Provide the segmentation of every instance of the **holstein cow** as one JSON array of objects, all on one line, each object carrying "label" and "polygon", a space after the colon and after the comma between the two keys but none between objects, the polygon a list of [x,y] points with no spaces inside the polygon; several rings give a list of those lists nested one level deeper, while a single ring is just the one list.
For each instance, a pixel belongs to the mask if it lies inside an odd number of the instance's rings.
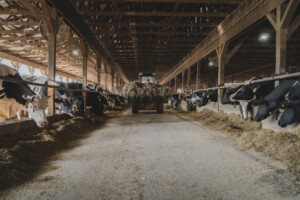
[{"label": "holstein cow", "polygon": [[282,127],[285,127],[291,124],[300,122],[300,79],[298,79],[289,90],[288,92],[287,99],[283,101],[278,103],[279,111],[280,112],[282,113],[278,122],[278,125]]},{"label": "holstein cow", "polygon": [[284,80],[272,91],[266,96],[262,98],[255,100],[254,100],[250,103],[255,106],[259,106],[258,109],[257,113],[254,120],[259,122],[265,119],[271,115],[273,113],[277,112],[278,108],[277,104],[285,99],[285,96],[289,91],[296,81],[297,80],[289,79],[288,80]]},{"label": "holstein cow", "polygon": [[[84,111],[84,104],[82,92],[67,91],[61,90],[57,90],[54,92],[56,92],[55,96],[59,96],[62,100],[70,101],[77,109],[78,110],[82,112]],[[91,92],[87,92],[87,106],[92,108],[92,111],[97,115],[103,115],[104,105],[104,100],[106,101],[103,96],[99,93]],[[59,82],[60,86],[72,89],[82,89],[82,84],[80,83],[67,83]]]},{"label": "holstein cow", "polygon": [[227,88],[223,89],[223,93],[222,104],[232,104],[234,105],[239,104],[239,103],[235,101],[233,103],[231,100],[230,96],[238,91],[242,86],[238,86],[238,87]]},{"label": "holstein cow", "polygon": [[171,96],[173,97],[168,100],[168,104],[174,108],[177,108],[180,103],[179,94],[178,93],[174,94]]},{"label": "holstein cow", "polygon": [[114,109],[116,107],[122,107],[124,103],[124,98],[122,96],[115,94],[110,94],[109,93],[108,98],[109,109]]},{"label": "holstein cow", "polygon": [[[72,91],[59,90],[55,90],[55,100],[60,106],[61,110],[65,112],[70,114],[75,111],[85,112],[84,111],[84,103],[83,99],[82,92]],[[74,83],[56,82],[58,83],[60,87],[62,87],[70,89],[77,89],[82,90],[82,84],[80,83]]]},{"label": "holstein cow", "polygon": [[[73,106],[71,100],[66,97],[61,96],[59,92],[55,91],[55,107],[60,109],[61,111],[70,115],[72,115],[73,111]],[[44,84],[48,84],[48,78],[45,76],[27,75],[21,75],[24,80],[36,83]],[[47,96],[48,93],[47,88],[39,86],[30,85],[29,87],[36,93],[34,94],[42,94]],[[53,81],[52,85],[55,83]],[[60,84],[56,83],[55,84],[59,85]]]},{"label": "holstein cow", "polygon": [[209,101],[216,102],[217,102],[218,98],[218,90],[210,90],[208,91],[202,91],[202,93],[200,93],[201,95],[199,100],[197,106],[200,107],[207,105],[207,104]]},{"label": "holstein cow", "polygon": [[231,102],[233,102],[238,101],[239,103],[241,114],[243,120],[247,120],[248,118],[248,111],[251,107],[251,106],[250,102],[256,99],[262,99],[271,92],[274,88],[274,81],[268,81],[266,82],[256,83],[252,84],[251,82],[247,82],[241,87],[233,94],[230,97]]},{"label": "holstein cow", "polygon": [[[4,111],[7,107],[18,106],[18,111],[23,110],[27,111],[32,118],[36,123],[38,127],[45,127],[48,123],[46,117],[45,110],[48,105],[47,100],[48,102],[48,97],[42,94],[37,95],[31,90],[27,84],[19,83],[21,84],[9,82],[4,80],[0,80],[0,117],[5,118],[5,119],[9,117]],[[0,63],[0,76],[7,77],[19,80],[22,80],[20,74],[14,69]],[[17,116],[20,118],[20,115]]]}]

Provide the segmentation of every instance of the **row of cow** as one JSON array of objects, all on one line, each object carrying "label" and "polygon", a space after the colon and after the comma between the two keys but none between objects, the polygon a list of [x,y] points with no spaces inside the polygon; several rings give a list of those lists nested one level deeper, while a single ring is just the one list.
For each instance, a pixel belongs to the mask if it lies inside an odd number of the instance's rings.
[{"label": "row of cow", "polygon": [[[28,112],[29,116],[35,121],[38,127],[44,127],[47,125],[46,112],[45,112],[48,106],[47,88],[38,86],[23,84],[25,83],[14,83],[3,80],[0,79],[0,118],[5,119],[15,115],[20,119],[21,118],[20,113],[21,110]],[[124,104],[124,100],[121,96],[103,91],[97,92],[87,92],[86,99],[86,104],[89,109],[90,107],[94,114],[99,115],[103,115],[104,110],[109,110],[115,107],[120,107]],[[55,107],[65,113],[71,115],[75,112],[84,112],[84,97],[82,92],[78,91],[55,90]],[[0,63],[0,76],[42,84],[48,84],[48,81],[47,77],[41,76],[25,75],[21,75],[14,69]],[[56,82],[55,84],[64,88],[82,90],[83,87],[81,83],[72,83]],[[92,84],[88,84],[87,89],[91,91],[97,91],[97,85]],[[7,108],[13,108],[14,111],[7,112]]]},{"label": "row of cow", "polygon": [[[257,79],[252,79],[239,86],[234,86],[223,89],[223,96],[221,102],[224,105],[228,105],[239,106],[242,120],[247,120],[250,112],[252,113],[253,119],[258,122],[262,121],[272,115],[279,119],[277,124],[281,127],[285,127],[291,124],[300,122],[300,79],[296,78],[297,79],[290,79],[282,80],[275,88],[275,81],[269,81],[253,83],[250,82]],[[169,104],[175,107],[181,105],[182,109],[188,111],[207,105],[210,102],[218,102],[218,90],[201,90],[189,95],[181,94],[174,94],[172,98],[169,100]]]}]

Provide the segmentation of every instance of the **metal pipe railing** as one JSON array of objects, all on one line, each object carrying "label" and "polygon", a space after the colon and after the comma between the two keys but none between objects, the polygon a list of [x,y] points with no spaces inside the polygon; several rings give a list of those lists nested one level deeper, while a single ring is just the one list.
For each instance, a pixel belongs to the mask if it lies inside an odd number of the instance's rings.
[{"label": "metal pipe railing", "polygon": [[47,84],[43,84],[31,82],[19,79],[12,78],[10,77],[6,77],[0,76],[0,80],[3,80],[9,82],[21,84],[25,84],[37,86],[48,88],[51,88],[59,90],[74,92],[82,92],[99,93],[106,92],[110,93],[110,92],[106,90],[100,91],[94,91],[79,89],[72,89],[59,86],[56,86]]},{"label": "metal pipe railing", "polygon": [[[250,83],[257,83],[269,81],[273,81],[285,79],[289,78],[293,78],[300,77],[300,72],[295,72],[297,73],[286,74],[280,75],[269,77],[264,78],[256,80],[250,81]],[[220,86],[204,89],[194,90],[194,92],[210,90],[221,89],[233,87],[237,87],[245,84],[245,82],[241,83],[236,83],[231,85],[225,86]]]}]

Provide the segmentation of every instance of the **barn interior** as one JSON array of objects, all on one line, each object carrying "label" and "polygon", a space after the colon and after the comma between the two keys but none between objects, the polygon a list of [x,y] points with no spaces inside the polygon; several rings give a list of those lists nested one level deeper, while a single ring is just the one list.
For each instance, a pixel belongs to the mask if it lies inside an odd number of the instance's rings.
[{"label": "barn interior", "polygon": [[[224,106],[222,99],[229,87],[273,81],[275,89],[288,80],[294,80],[293,91],[300,97],[297,86],[300,73],[300,0],[0,0],[0,197],[7,199],[300,199],[300,129],[299,125],[300,105],[293,105],[292,122],[285,127],[279,126],[280,117],[289,109],[279,105],[276,113],[258,123],[255,119],[259,107],[248,105],[249,119],[245,120],[241,102]],[[4,81],[43,87],[47,92],[47,127],[38,128],[27,112],[21,111],[21,121],[15,105],[6,105],[3,96]],[[165,101],[161,113],[157,102],[153,103],[158,113],[144,108],[151,108],[141,101],[138,115],[134,111],[134,102],[124,95],[124,88],[135,81],[139,83],[141,74],[156,76],[154,86],[170,88],[172,95],[179,94],[182,98],[176,107],[168,105],[172,97]],[[56,90],[73,92],[77,89],[83,100],[83,113],[66,114],[62,108],[57,109]],[[209,101],[205,106],[188,108],[189,96],[204,91],[217,91],[217,102]],[[1,73],[5,66],[15,69],[20,75],[45,76],[49,83],[43,85],[25,80],[12,80]],[[107,98],[108,106],[101,107],[101,116],[93,115],[88,102],[90,92]],[[124,104],[117,106],[113,95],[125,98]],[[67,83],[81,84],[81,88],[66,88]],[[87,84],[96,85],[95,91],[91,91]]]}]

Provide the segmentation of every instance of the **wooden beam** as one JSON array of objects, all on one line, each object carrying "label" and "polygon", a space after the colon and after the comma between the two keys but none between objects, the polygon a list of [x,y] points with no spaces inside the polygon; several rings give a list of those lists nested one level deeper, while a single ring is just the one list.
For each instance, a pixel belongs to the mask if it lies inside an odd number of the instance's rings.
[{"label": "wooden beam", "polygon": [[230,60],[238,51],[244,43],[247,37],[247,36],[239,42],[234,47],[229,53],[225,52],[226,54],[224,59],[224,63],[225,65],[228,64],[228,63]]},{"label": "wooden beam", "polygon": [[[30,61],[27,60],[10,54],[0,51],[0,57],[3,58],[14,61],[20,64],[20,63],[37,68],[43,70],[47,70],[47,66],[41,65],[34,62]],[[68,77],[74,79],[78,78],[77,77],[73,75],[68,73],[61,70],[57,70],[57,74]]]},{"label": "wooden beam", "polygon": [[187,71],[187,88],[189,91],[190,87],[191,75],[191,67],[189,67]]},{"label": "wooden beam", "polygon": [[174,83],[175,81],[174,86],[174,93],[177,93],[177,76],[174,77]]},{"label": "wooden beam", "polygon": [[94,16],[92,15],[101,16],[113,16],[117,14],[118,14],[121,16],[135,16],[154,17],[220,17],[222,18],[227,16],[228,14],[229,13],[213,12],[202,12],[204,13],[196,12],[162,12],[142,11],[121,11],[117,12],[101,11],[91,11],[89,10],[83,11],[84,10],[80,11],[80,14],[83,15]]},{"label": "wooden beam", "polygon": [[114,81],[115,83],[114,76],[114,72],[112,69],[111,74],[111,92],[114,93],[115,93],[115,88]]},{"label": "wooden beam", "polygon": [[169,31],[129,31],[131,30],[125,31],[120,31],[116,30],[110,31],[103,31],[99,30],[101,31],[93,31],[93,33],[98,35],[99,34],[114,34],[131,35],[185,35],[183,36],[190,35],[195,35],[199,36],[200,35],[204,35],[204,36],[209,34],[209,32],[202,31],[196,32],[187,32]]},{"label": "wooden beam", "polygon": [[[89,47],[87,42],[82,38],[81,39],[81,46],[82,56],[83,62],[82,60],[83,67],[82,74],[83,78],[82,85],[82,89],[84,89],[85,91],[87,84],[87,70],[88,54],[88,49]],[[87,104],[87,93],[85,92],[83,92],[84,102],[84,109],[86,112]]]},{"label": "wooden beam", "polygon": [[102,61],[100,56],[98,54],[96,57],[96,63],[97,77],[97,83],[100,87],[101,81],[101,69]]},{"label": "wooden beam", "polygon": [[104,59],[109,65],[111,67],[118,73],[123,80],[124,82],[128,82],[128,80],[125,75],[121,69],[113,60],[110,55],[92,32],[89,27],[85,22],[83,19],[76,10],[72,3],[68,1],[54,0],[49,0],[60,12],[61,14],[68,23],[70,25],[71,25],[75,32],[82,37],[90,44],[92,49]]},{"label": "wooden beam", "polygon": [[88,21],[88,24],[92,25],[103,26],[111,26],[130,27],[168,27],[172,26],[179,27],[213,27],[213,28],[217,26],[218,24],[213,22],[203,23],[205,22],[191,23],[183,23],[177,22],[173,24],[162,22],[153,22],[149,23],[143,22],[131,22],[127,23],[125,22],[121,22],[115,21],[111,22],[91,21],[92,20]]},{"label": "wooden beam", "polygon": [[228,42],[226,42],[222,44],[216,49],[216,51],[218,59],[218,86],[222,86],[224,84],[224,80],[225,70],[224,72],[225,64],[225,59],[228,46]]},{"label": "wooden beam", "polygon": [[[44,15],[48,30],[48,79],[51,81],[55,81],[56,71],[56,29],[55,29],[57,22],[57,14],[58,13],[54,12],[52,17],[48,7],[48,2],[47,4],[46,0],[42,0],[42,7],[44,14]],[[48,114],[50,115],[54,115],[55,113],[55,92],[53,88],[48,88],[48,96],[51,96],[48,100]]]},{"label": "wooden beam", "polygon": [[[162,80],[162,84],[170,80],[176,75],[180,73],[198,61],[204,58],[212,52],[221,44],[233,38],[247,28],[262,18],[268,13],[276,8],[277,6],[282,4],[286,0],[258,1],[245,0],[245,1],[241,3],[239,7],[228,16],[216,29],[212,31],[211,35],[203,40],[202,43],[198,44],[185,58],[177,64],[175,68],[172,72],[167,74]],[[232,18],[231,23],[228,23],[228,19],[226,25],[225,24],[226,19]],[[251,8],[248,6],[245,5],[251,5]]]},{"label": "wooden beam", "polygon": [[[118,0],[118,2],[129,2],[146,3],[150,2],[155,3],[202,3],[219,4],[238,4],[242,2],[244,0]],[[88,0],[91,2],[106,2],[106,0]],[[82,2],[84,0],[75,0],[79,2],[81,1]]]},{"label": "wooden beam", "polygon": [[181,87],[182,91],[183,93],[185,91],[184,84],[185,86],[184,82],[185,76],[185,71],[183,71],[182,74],[182,89]]},{"label": "wooden beam", "polygon": [[196,74],[196,90],[199,89],[200,84],[201,80],[200,81],[201,73],[200,75],[201,71],[201,63],[200,59],[197,63]]},{"label": "wooden beam", "polygon": [[42,9],[45,17],[44,18],[47,25],[48,30],[49,34],[56,34],[56,24],[53,24],[52,18],[49,10],[47,1],[45,0],[41,0]]},{"label": "wooden beam", "polygon": [[280,27],[284,29],[287,29],[293,17],[300,2],[299,0],[289,0],[288,4],[283,15],[280,23]]},{"label": "wooden beam", "polygon": [[300,25],[300,13],[299,15],[295,17],[295,18],[291,24],[288,29],[288,34],[287,38],[289,39],[294,33]]}]

